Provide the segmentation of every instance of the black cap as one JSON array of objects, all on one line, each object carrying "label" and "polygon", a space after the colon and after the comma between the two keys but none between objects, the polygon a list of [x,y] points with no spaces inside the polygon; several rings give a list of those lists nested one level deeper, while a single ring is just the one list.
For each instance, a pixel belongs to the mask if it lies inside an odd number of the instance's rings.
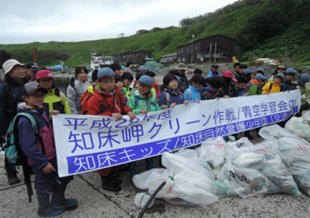
[{"label": "black cap", "polygon": [[216,64],[214,64],[210,67],[213,68],[217,68],[220,67]]},{"label": "black cap", "polygon": [[40,69],[36,63],[34,62],[29,62],[26,64],[26,68],[29,69],[33,70],[34,71],[39,71]]}]

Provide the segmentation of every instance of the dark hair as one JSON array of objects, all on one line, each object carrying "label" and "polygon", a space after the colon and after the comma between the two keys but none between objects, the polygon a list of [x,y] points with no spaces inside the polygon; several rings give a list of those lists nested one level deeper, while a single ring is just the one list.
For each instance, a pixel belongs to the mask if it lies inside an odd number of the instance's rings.
[{"label": "dark hair", "polygon": [[[51,89],[55,89],[55,93],[59,98],[60,96],[60,92],[59,88],[55,86],[55,83],[53,78],[52,77],[53,83],[51,87]],[[40,83],[40,79],[38,79],[37,82]]]},{"label": "dark hair", "polygon": [[170,74],[169,73],[163,77],[163,83],[164,87],[168,87],[169,83],[173,80],[177,80],[178,79],[174,76],[176,75]]},{"label": "dark hair", "polygon": [[236,66],[240,66],[242,64],[240,63],[235,63],[234,65],[234,69]]},{"label": "dark hair", "polygon": [[249,67],[245,64],[241,64],[239,68],[243,69],[247,69]]},{"label": "dark hair", "polygon": [[119,64],[115,63],[111,64],[109,67],[115,72],[117,70],[121,70],[121,66]]},{"label": "dark hair", "polygon": [[222,77],[225,82],[225,87],[232,85],[231,84],[232,79],[228,77],[222,76]]},{"label": "dark hair", "polygon": [[191,79],[191,83],[196,83],[197,84],[204,85],[204,77],[203,79],[202,75],[198,74],[195,74]]},{"label": "dark hair", "polygon": [[87,71],[86,67],[82,66],[80,66],[76,68],[75,71],[75,78],[73,77],[70,79],[69,84],[73,87],[75,87],[74,83],[76,78],[77,78],[78,74],[80,74],[82,71],[83,69],[85,73],[88,74],[88,69]]},{"label": "dark hair", "polygon": [[123,82],[123,78],[120,76],[115,74],[114,76],[115,82],[116,83],[120,81]]},{"label": "dark hair", "polygon": [[97,80],[98,78],[98,70],[96,69],[92,71],[92,75],[91,76],[92,82]]},{"label": "dark hair", "polygon": [[121,76],[124,81],[126,79],[132,81],[133,80],[133,76],[130,72],[126,71],[127,72],[124,72]]},{"label": "dark hair", "polygon": [[[243,76],[239,76],[237,79],[237,81],[239,84],[242,83],[248,83],[249,82],[247,77]],[[249,75],[251,74],[246,74],[246,76]]]},{"label": "dark hair", "polygon": [[144,76],[144,72],[139,71],[139,72],[136,73],[135,79],[138,81],[143,74]]},{"label": "dark hair", "polygon": [[225,83],[224,79],[221,77],[212,77],[210,80],[210,86],[217,89],[224,87]]},{"label": "dark hair", "polygon": [[174,70],[171,70],[167,73],[175,75],[180,77],[181,76],[177,70],[173,69]]},{"label": "dark hair", "polygon": [[152,71],[147,71],[146,70],[145,75],[147,75],[153,78],[154,77],[157,75]]},{"label": "dark hair", "polygon": [[205,78],[204,81],[205,82],[204,86],[206,86],[206,83],[209,83],[210,84],[211,77],[207,77],[209,78]]},{"label": "dark hair", "polygon": [[196,74],[200,74],[201,75],[202,74],[202,70],[198,68],[196,68],[193,73]]}]

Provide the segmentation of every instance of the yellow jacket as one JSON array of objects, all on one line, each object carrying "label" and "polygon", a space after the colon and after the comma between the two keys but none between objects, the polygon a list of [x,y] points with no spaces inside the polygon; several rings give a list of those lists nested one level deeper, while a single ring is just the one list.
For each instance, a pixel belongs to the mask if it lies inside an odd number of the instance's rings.
[{"label": "yellow jacket", "polygon": [[[268,82],[262,89],[262,94],[266,94],[267,92],[272,93],[277,93],[281,92],[281,86],[276,83],[270,82]],[[271,83],[272,85],[271,90],[270,87],[270,85]],[[269,92],[269,88],[270,90]]]},{"label": "yellow jacket", "polygon": [[[48,93],[46,95],[43,105],[47,108],[49,112],[53,110],[57,110],[61,112],[59,113],[71,114],[70,106],[69,105],[66,97],[61,91],[60,93],[60,97],[55,94],[55,89],[50,89]],[[51,118],[51,113],[50,116]]]}]

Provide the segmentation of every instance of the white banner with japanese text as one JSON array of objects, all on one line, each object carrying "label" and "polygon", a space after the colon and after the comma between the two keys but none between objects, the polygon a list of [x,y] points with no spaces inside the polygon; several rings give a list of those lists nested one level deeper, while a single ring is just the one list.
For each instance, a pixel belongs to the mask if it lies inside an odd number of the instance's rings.
[{"label": "white banner with japanese text", "polygon": [[53,121],[58,165],[58,172],[60,177],[86,172],[122,164],[162,154],[162,153],[193,146],[199,144],[208,138],[214,138],[220,136],[226,136],[286,120],[292,115],[298,112],[301,106],[300,91],[295,91],[265,95],[203,101],[200,103],[192,103],[189,105],[177,105],[176,107],[155,112],[151,112],[146,115],[137,115],[136,120],[130,121],[128,116],[123,116],[123,119],[117,120],[111,117],[83,115],[71,115],[61,114],[53,117]]}]

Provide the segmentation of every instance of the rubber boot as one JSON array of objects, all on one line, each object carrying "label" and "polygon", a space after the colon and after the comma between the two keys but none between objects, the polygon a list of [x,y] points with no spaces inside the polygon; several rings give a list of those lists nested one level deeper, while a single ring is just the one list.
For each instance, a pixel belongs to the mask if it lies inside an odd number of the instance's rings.
[{"label": "rubber boot", "polygon": [[51,205],[56,208],[62,208],[68,210],[73,210],[77,208],[78,207],[78,203],[76,199],[66,199],[65,196],[65,192],[67,185],[63,184],[57,184],[54,189],[54,193],[52,196]]},{"label": "rubber boot", "polygon": [[112,179],[111,177],[111,182],[117,185],[123,184],[122,183],[122,181],[113,175],[115,174],[113,172],[111,175]]},{"label": "rubber boot", "polygon": [[9,185],[12,185],[20,183],[20,180],[18,178],[16,173],[16,169],[13,168],[15,167],[11,164],[7,163],[7,161],[5,161],[5,166],[6,164],[5,168],[7,173],[8,181]]},{"label": "rubber boot", "polygon": [[102,188],[105,190],[117,192],[121,191],[121,187],[117,184],[115,182],[114,184],[112,180],[113,178],[111,174],[107,176],[101,176],[102,184]]},{"label": "rubber boot", "polygon": [[46,193],[46,194],[38,196],[38,202],[39,206],[38,211],[38,215],[44,217],[51,217],[59,215],[64,211],[62,208],[58,209],[51,206],[49,199],[50,197],[48,193]]}]

